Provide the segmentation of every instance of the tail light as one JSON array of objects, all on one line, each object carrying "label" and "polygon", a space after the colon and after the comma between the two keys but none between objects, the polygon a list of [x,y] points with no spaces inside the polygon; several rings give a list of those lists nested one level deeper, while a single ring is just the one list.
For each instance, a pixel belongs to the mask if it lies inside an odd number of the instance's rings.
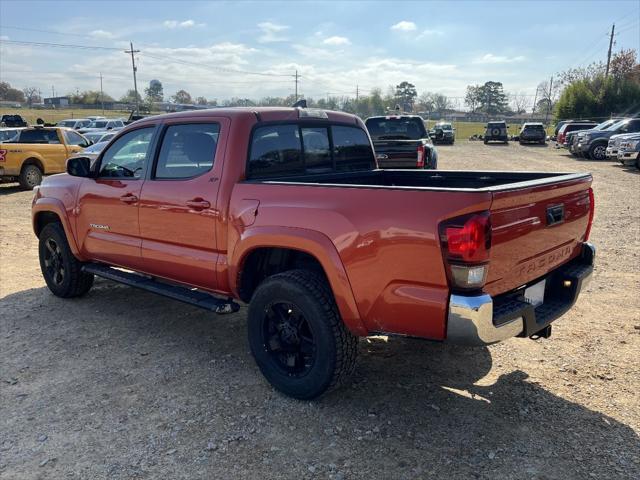
[{"label": "tail light", "polygon": [[591,230],[593,222],[595,209],[595,202],[593,190],[591,187],[589,190],[589,217],[584,239],[585,242],[589,240]]},{"label": "tail light", "polygon": [[557,139],[560,144],[564,143],[565,138],[565,134],[563,133],[559,133],[558,135],[558,139]]},{"label": "tail light", "polygon": [[448,270],[449,278],[452,286],[463,289],[475,289],[480,288],[485,284],[488,268],[488,263],[491,245],[491,224],[489,211],[463,216],[448,220],[440,224],[439,233],[445,260]]},{"label": "tail light", "polygon": [[425,162],[425,149],[424,145],[419,145],[417,148],[417,165],[416,163],[417,168],[424,168]]}]

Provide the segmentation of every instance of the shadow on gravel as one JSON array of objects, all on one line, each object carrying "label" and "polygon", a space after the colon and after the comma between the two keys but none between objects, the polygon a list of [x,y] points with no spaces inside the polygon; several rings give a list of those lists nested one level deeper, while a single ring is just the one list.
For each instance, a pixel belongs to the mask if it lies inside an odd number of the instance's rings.
[{"label": "shadow on gravel", "polygon": [[5,195],[22,192],[23,191],[20,187],[19,185],[10,185],[0,184],[0,196]]},{"label": "shadow on gravel", "polygon": [[[202,477],[202,468],[224,475],[224,468],[233,468],[240,462],[250,478],[309,478],[308,464],[314,464],[323,478],[331,478],[329,464],[352,472],[344,478],[590,478],[633,478],[639,469],[640,441],[637,434],[625,424],[558,396],[529,380],[526,372],[516,369],[500,376],[493,384],[476,385],[496,367],[488,348],[464,348],[410,339],[374,337],[360,341],[360,357],[352,382],[313,403],[290,400],[274,392],[259,373],[247,350],[245,308],[235,315],[218,316],[134,289],[99,280],[85,298],[67,301],[53,297],[44,287],[8,295],[0,301],[0,346],[4,375],[12,382],[1,387],[0,418],[5,419],[4,459],[8,474],[35,467],[47,457],[20,449],[43,433],[50,434],[47,456],[59,458],[59,479],[64,471],[78,471],[80,463],[100,477],[113,470],[123,473],[116,478],[142,475],[129,457],[133,455],[153,478],[168,478],[178,471],[182,478]],[[181,463],[171,464],[164,452],[177,450]],[[217,443],[215,455],[203,449],[213,437]],[[496,348],[517,350],[521,338]],[[242,438],[225,443],[220,438]]]}]

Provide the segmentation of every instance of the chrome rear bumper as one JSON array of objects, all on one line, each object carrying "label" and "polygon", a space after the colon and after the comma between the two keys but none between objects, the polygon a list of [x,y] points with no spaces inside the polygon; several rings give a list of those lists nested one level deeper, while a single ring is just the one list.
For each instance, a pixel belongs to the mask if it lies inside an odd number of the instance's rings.
[{"label": "chrome rear bumper", "polygon": [[[536,308],[519,297],[517,292],[510,293],[495,299],[487,294],[469,296],[452,294],[450,298],[447,327],[447,342],[462,345],[487,345],[499,342],[515,336],[531,336],[542,330],[569,310],[576,301],[581,290],[588,285],[592,276],[595,247],[588,243],[584,243],[582,255],[568,264],[562,266],[547,275],[547,290],[544,303]],[[566,280],[570,282],[570,286],[565,285]]]}]

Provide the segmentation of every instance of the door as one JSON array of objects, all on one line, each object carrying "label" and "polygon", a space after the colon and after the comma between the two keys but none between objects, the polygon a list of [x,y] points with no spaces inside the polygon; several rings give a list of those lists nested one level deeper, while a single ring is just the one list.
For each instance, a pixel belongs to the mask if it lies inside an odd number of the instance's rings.
[{"label": "door", "polygon": [[216,242],[216,223],[218,219],[217,197],[222,169],[222,159],[225,149],[229,120],[225,118],[196,122],[174,121],[164,126],[158,155],[149,178],[143,185],[140,207],[140,231],[142,239],[142,257],[145,272],[154,275],[206,289],[215,290],[217,285],[216,276],[216,266],[219,254]]},{"label": "door", "polygon": [[83,181],[78,192],[78,205],[79,211],[76,223],[81,252],[91,259],[134,269],[140,269],[140,249],[141,243],[138,219],[139,198],[151,153],[155,127],[144,127],[129,132],[123,135],[108,147],[98,160],[100,169],[97,178]]},{"label": "door", "polygon": [[41,155],[46,174],[60,173],[65,171],[66,163],[66,149],[58,130],[54,128],[49,129],[37,128],[22,130],[17,141],[18,144],[35,144],[33,150]]}]

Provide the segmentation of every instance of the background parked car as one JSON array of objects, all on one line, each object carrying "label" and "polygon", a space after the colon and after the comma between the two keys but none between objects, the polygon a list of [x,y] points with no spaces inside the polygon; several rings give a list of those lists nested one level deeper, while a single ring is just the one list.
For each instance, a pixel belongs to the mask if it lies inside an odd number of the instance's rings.
[{"label": "background parked car", "polygon": [[63,127],[72,128],[76,130],[87,127],[93,122],[88,118],[80,118],[78,119],[66,119],[58,122],[55,126]]},{"label": "background parked car", "polygon": [[508,145],[508,129],[507,125],[505,121],[492,121],[487,124],[485,133],[484,138],[484,144],[486,144],[490,141],[500,141]]},{"label": "background parked car", "polygon": [[596,122],[590,121],[582,121],[578,122],[573,122],[564,124],[560,129],[557,136],[556,141],[556,148],[561,148],[564,146],[566,139],[566,135],[570,132],[581,130],[587,130],[592,129],[598,125]]},{"label": "background parked car", "polygon": [[445,143],[453,145],[455,141],[455,130],[450,123],[439,122],[434,125],[434,127],[429,131],[429,135],[435,144],[440,143]]},{"label": "background parked car", "polygon": [[94,121],[86,127],[77,130],[81,133],[87,133],[93,131],[116,130],[124,128],[124,122],[120,119],[99,119]]},{"label": "background parked car", "polygon": [[21,115],[15,114],[4,114],[0,119],[0,127],[26,127],[29,125],[26,121]]},{"label": "background parked car", "polygon": [[88,132],[83,135],[94,144],[105,142],[111,139],[118,132],[114,131],[98,131],[94,132]]},{"label": "background parked car", "polygon": [[90,163],[92,166],[99,155],[109,142],[104,140],[103,142],[99,142],[92,145],[73,155],[68,158],[86,157],[90,159]]},{"label": "background parked car", "polygon": [[624,143],[627,139],[637,134],[633,133],[624,133],[622,134],[617,134],[613,135],[609,138],[605,154],[607,159],[614,159],[614,160],[618,158],[618,153],[622,143]]},{"label": "background parked car", "polygon": [[[577,146],[577,137],[579,133],[585,132],[585,130],[574,130],[576,131],[571,131],[565,134],[565,139],[562,145],[563,147],[569,149],[570,153],[575,153],[575,149]],[[599,124],[590,130],[603,130],[609,127],[623,119],[624,118],[611,118]]]},{"label": "background parked car", "polygon": [[519,134],[519,142],[521,145],[525,143],[533,143],[546,144],[546,132],[543,123],[525,123],[522,127]]},{"label": "background parked car", "polygon": [[640,171],[640,134],[634,134],[626,137],[626,139],[621,142],[617,157],[622,164],[626,166],[631,166],[635,165]]},{"label": "background parked car", "polygon": [[578,144],[576,148],[576,153],[595,160],[602,160],[606,159],[606,151],[609,139],[614,135],[619,134],[640,132],[640,118],[629,118],[616,123],[604,130],[584,132],[578,135]]}]

